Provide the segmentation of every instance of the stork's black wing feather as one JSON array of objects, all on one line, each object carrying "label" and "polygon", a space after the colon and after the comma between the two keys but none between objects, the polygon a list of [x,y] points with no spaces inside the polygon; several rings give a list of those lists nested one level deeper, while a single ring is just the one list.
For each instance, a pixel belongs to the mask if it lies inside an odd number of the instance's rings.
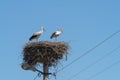
[{"label": "stork's black wing feather", "polygon": [[55,37],[56,32],[54,32],[51,36],[50,38],[53,39],[51,38]]},{"label": "stork's black wing feather", "polygon": [[32,35],[29,39],[30,41],[38,36],[36,35]]}]

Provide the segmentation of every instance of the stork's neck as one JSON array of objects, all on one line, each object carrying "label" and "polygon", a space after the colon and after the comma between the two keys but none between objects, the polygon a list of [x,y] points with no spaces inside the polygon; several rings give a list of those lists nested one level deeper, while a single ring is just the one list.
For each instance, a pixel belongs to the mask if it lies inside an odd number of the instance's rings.
[{"label": "stork's neck", "polygon": [[43,33],[44,32],[43,27],[40,31],[40,33]]},{"label": "stork's neck", "polygon": [[62,33],[62,30],[58,30],[58,32]]}]

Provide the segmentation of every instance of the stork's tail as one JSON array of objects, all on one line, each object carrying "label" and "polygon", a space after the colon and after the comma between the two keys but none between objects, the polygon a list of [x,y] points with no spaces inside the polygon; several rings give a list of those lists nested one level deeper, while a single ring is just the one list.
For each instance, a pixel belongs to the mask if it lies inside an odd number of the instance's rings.
[{"label": "stork's tail", "polygon": [[49,38],[52,39],[54,37],[52,36]]},{"label": "stork's tail", "polygon": [[33,39],[30,37],[29,40],[30,41]]}]

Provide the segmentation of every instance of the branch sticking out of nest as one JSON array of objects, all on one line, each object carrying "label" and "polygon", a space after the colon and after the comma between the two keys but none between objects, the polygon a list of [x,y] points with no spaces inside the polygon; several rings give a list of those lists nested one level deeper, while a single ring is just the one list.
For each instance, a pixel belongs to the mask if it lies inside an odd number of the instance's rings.
[{"label": "branch sticking out of nest", "polygon": [[28,63],[30,65],[34,66],[38,64],[39,63],[43,63],[41,64],[45,63],[49,66],[55,66],[56,63],[57,65],[58,60],[62,59],[64,55],[68,53],[69,46],[68,45],[66,42],[51,42],[45,41],[41,41],[39,42],[35,42],[27,43],[24,48],[23,51],[23,58],[24,62]]}]

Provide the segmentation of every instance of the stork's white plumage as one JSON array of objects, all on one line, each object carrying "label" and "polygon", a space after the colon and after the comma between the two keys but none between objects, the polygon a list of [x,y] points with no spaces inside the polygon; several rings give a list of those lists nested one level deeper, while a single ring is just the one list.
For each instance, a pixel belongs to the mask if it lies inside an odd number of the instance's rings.
[{"label": "stork's white plumage", "polygon": [[57,31],[52,34],[50,38],[53,39],[51,38],[56,38],[57,41],[57,37],[63,32],[62,29],[58,29]]},{"label": "stork's white plumage", "polygon": [[41,30],[33,34],[29,39],[30,41],[36,39],[38,42],[38,39],[40,36],[45,30],[42,26],[41,29]]}]

